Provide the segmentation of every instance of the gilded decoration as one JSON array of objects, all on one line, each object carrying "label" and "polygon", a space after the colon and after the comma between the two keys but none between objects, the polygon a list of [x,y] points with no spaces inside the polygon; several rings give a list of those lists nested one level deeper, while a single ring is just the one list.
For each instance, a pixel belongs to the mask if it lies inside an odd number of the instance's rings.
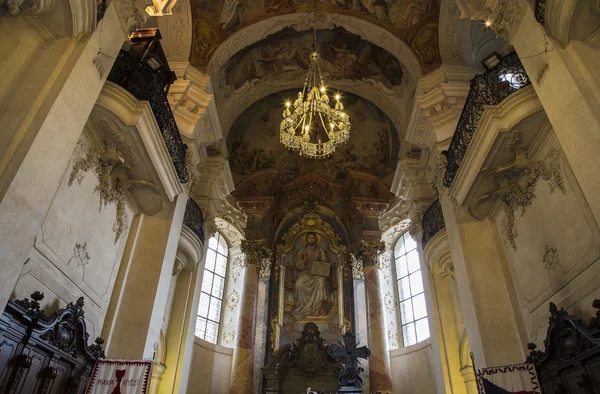
[{"label": "gilded decoration", "polygon": [[335,342],[344,331],[344,286],[346,263],[346,247],[340,243],[341,239],[330,224],[323,219],[318,213],[310,211],[288,229],[277,246],[277,262],[274,272],[275,277],[279,279],[279,291],[276,321],[272,328],[272,346],[275,351],[283,344],[293,342],[300,332],[304,324],[310,322],[317,324],[329,342]]},{"label": "gilded decoration", "polygon": [[245,265],[256,265],[260,268],[264,260],[270,260],[272,257],[272,253],[270,249],[266,246],[266,240],[243,240],[241,243],[241,249],[245,256]]}]

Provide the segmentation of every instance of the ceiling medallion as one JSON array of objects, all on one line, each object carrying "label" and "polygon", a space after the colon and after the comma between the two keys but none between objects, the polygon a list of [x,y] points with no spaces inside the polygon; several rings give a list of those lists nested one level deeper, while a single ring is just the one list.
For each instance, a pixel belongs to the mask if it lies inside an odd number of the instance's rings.
[{"label": "ceiling medallion", "polygon": [[325,158],[332,155],[335,151],[336,146],[345,142],[349,139],[350,131],[350,125],[349,116],[345,113],[340,94],[335,94],[335,105],[332,109],[329,103],[330,100],[322,76],[320,67],[318,63],[319,56],[316,50],[316,1],[313,5],[313,30],[314,36],[313,51],[310,57],[310,63],[308,72],[302,91],[298,93],[298,97],[293,103],[286,102],[280,129],[280,141],[288,148],[299,152],[301,156],[312,158]]}]

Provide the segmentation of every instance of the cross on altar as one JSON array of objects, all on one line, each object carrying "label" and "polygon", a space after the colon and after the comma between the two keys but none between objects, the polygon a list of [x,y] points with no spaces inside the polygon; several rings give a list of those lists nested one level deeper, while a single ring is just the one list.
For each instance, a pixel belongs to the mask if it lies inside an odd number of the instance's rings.
[{"label": "cross on altar", "polygon": [[340,346],[334,345],[330,345],[328,349],[329,356],[333,358],[343,358],[344,362],[343,363],[342,372],[338,379],[338,384],[340,387],[340,392],[345,391],[342,389],[362,388],[362,380],[360,377],[360,373],[364,371],[362,367],[357,367],[357,359],[360,358],[366,359],[370,356],[371,350],[365,346],[359,347],[355,340],[355,336],[350,332],[346,332],[343,337],[344,344],[340,343]]}]

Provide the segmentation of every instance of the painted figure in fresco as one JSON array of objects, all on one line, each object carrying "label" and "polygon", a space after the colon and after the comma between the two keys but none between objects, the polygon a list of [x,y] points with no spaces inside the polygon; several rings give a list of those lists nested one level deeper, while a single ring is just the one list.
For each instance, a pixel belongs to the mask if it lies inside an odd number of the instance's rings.
[{"label": "painted figure in fresco", "polygon": [[385,21],[389,21],[388,8],[387,4],[385,0],[359,0],[360,3],[369,14],[376,17],[378,20]]},{"label": "painted figure in fresco", "polygon": [[231,26],[233,21],[239,22],[241,11],[241,0],[225,0],[222,7],[219,22],[222,26],[223,30],[225,31]]},{"label": "painted figure in fresco", "polygon": [[328,263],[328,258],[324,250],[318,246],[316,233],[311,232],[306,235],[306,245],[298,253],[294,265],[297,272],[293,291],[295,304],[291,314],[295,321],[303,320],[308,316],[324,316],[328,314],[332,306],[331,295],[331,284],[328,276],[315,275],[311,273],[312,266],[314,262],[319,262]]},{"label": "painted figure in fresco", "polygon": [[248,175],[259,169],[270,168],[274,167],[274,159],[271,151],[267,152],[262,148],[248,149],[249,142],[244,141],[243,134],[233,142],[230,157],[230,162],[232,171],[240,175]]}]

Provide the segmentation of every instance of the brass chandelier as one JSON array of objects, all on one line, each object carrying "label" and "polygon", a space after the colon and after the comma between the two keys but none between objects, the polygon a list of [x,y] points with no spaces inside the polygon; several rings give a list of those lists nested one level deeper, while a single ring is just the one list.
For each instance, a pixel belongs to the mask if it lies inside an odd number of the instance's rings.
[{"label": "brass chandelier", "polygon": [[282,121],[280,125],[280,141],[287,147],[298,152],[302,156],[313,158],[325,158],[332,155],[335,151],[336,146],[347,141],[350,134],[350,124],[349,117],[345,112],[339,93],[335,95],[335,107],[330,107],[330,101],[318,62],[319,56],[316,50],[316,0],[313,5],[314,20],[313,31],[314,38],[313,51],[310,56],[310,62],[308,74],[305,80],[303,89],[293,103],[286,101]]}]

